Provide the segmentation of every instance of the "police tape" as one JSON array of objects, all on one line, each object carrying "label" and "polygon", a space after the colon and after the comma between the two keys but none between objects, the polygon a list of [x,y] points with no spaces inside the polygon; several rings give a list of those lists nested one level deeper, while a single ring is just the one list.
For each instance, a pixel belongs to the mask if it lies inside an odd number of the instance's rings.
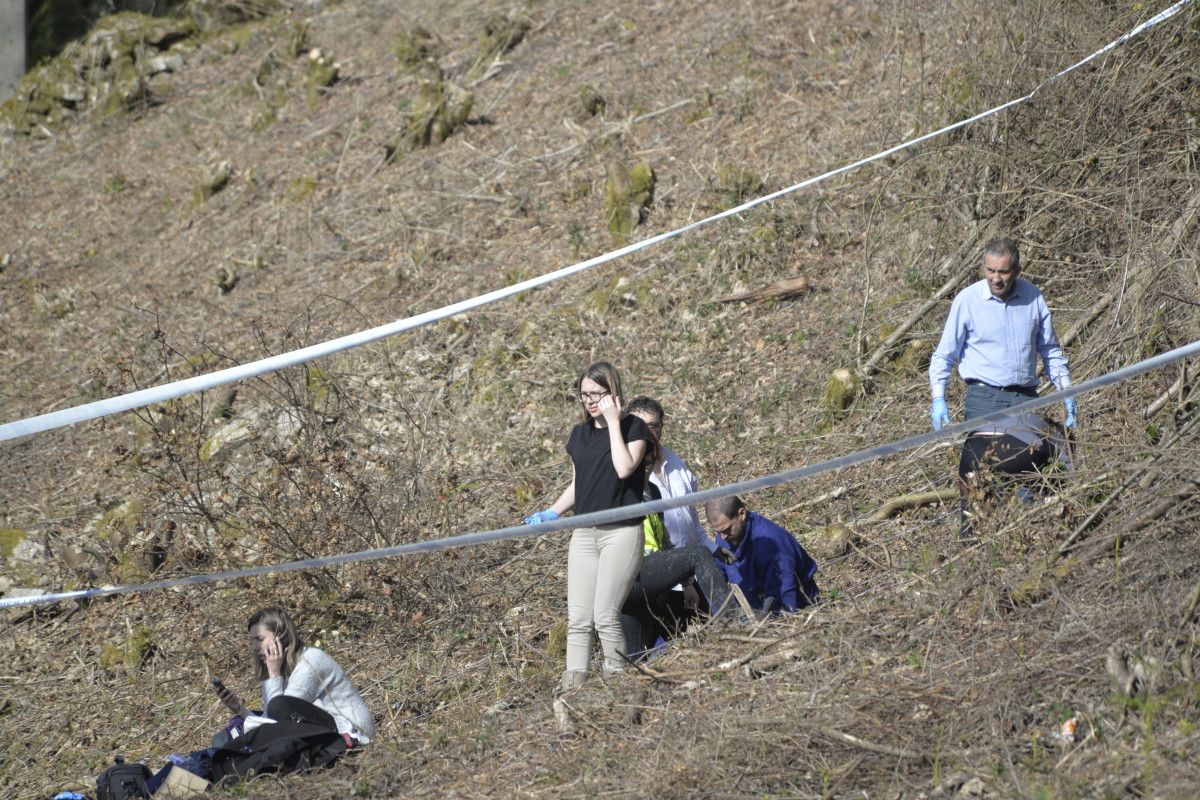
[{"label": "police tape", "polygon": [[960,121],[907,141],[875,154],[746,202],[722,212],[555,271],[436,309],[369,329],[278,355],[193,377],[0,425],[0,442],[127,411],[276,371],[371,343],[451,317],[531,290],[651,247],[694,230],[865,166],[1028,101],[1053,82],[1104,55],[1121,44],[1166,21],[1193,1],[1180,0],[1088,56],[1043,81],[1027,94]]},{"label": "police tape", "polygon": [[1059,392],[1032,399],[1017,406],[933,431],[875,446],[820,462],[685,495],[575,516],[535,525],[520,525],[380,548],[289,562],[134,584],[101,587],[43,594],[35,596],[0,598],[0,609],[177,588],[312,569],[324,568],[422,553],[429,553],[540,535],[573,528],[617,523],[641,516],[777,486],[896,454],[979,429],[980,424],[1009,415],[1027,413],[1075,396],[1099,389],[1195,356],[1200,356],[1200,340],[1190,344],[1080,383]]}]

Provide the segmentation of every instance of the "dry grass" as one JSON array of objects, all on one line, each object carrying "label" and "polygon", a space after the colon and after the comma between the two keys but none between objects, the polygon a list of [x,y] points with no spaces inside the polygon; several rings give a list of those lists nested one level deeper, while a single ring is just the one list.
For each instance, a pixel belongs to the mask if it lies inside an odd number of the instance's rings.
[{"label": "dry grass", "polygon": [[[152,761],[203,744],[220,720],[205,674],[251,693],[238,631],[253,608],[281,599],[353,674],[382,723],[379,743],[329,773],[283,781],[288,797],[373,796],[952,796],[969,776],[995,796],[1194,796],[1196,685],[1184,673],[1196,627],[1182,616],[1200,567],[1191,544],[1194,498],[1095,558],[1054,559],[1059,543],[1195,410],[1194,383],[1149,421],[1144,410],[1179,374],[1155,374],[1082,399],[1078,470],[1049,503],[1001,508],[976,549],[959,548],[953,508],[916,509],[872,528],[849,557],[822,566],[830,602],[813,616],[690,634],[646,676],[590,685],[576,698],[581,734],[561,740],[549,706],[560,655],[547,652],[548,630],[565,615],[563,537],[10,615],[1,636],[0,733],[8,744],[0,778],[6,796],[35,796],[95,774],[113,751]],[[475,86],[473,118],[440,146],[384,161],[421,81],[390,54],[395,36],[419,23],[433,34],[440,69],[461,79],[473,68],[487,5],[463,1],[437,10],[349,0],[308,19],[308,39],[342,64],[339,81],[307,103],[302,58],[279,55],[290,27],[269,19],[205,44],[157,105],[116,121],[87,120],[53,138],[0,144],[0,256],[10,256],[0,275],[0,400],[6,420],[307,344],[474,294],[609,249],[603,190],[608,165],[650,164],[658,183],[643,231],[665,230],[732,203],[742,169],[773,189],[1015,95],[1135,22],[1128,8],[1017,3],[645,5],[608,11],[569,3],[535,8],[526,38]],[[1076,381],[1197,338],[1196,27],[1189,16],[1040,95],[1034,104],[900,158],[601,270],[453,321],[239,387],[230,420],[212,417],[215,395],[3,445],[0,526],[41,532],[50,555],[3,574],[55,586],[182,574],[411,541],[507,524],[556,494],[568,468],[561,442],[576,412],[568,393],[576,369],[597,356],[615,359],[633,392],[659,396],[669,408],[667,438],[710,486],[817,460],[926,428],[924,376],[892,361],[846,416],[831,421],[816,403],[832,368],[858,367],[909,311],[976,254],[959,246],[991,230],[1015,231],[1064,333],[1098,313],[1069,346]],[[758,494],[752,504],[798,531],[864,517],[891,495],[947,485],[956,453],[944,445]],[[1196,442],[1186,436],[1083,537],[1100,542],[1173,492],[1196,464]],[[1149,699],[1116,696],[1102,666],[1110,644],[1162,659],[1175,682]],[[813,290],[797,299],[731,307],[710,300],[803,273]],[[123,646],[142,625],[154,643],[139,666],[100,667],[103,645]],[[92,520],[131,498],[143,506],[130,532],[101,541]],[[202,205],[191,204],[193,186],[220,160],[233,165],[232,181]],[[212,433],[241,420],[254,435],[210,457]],[[281,106],[252,85],[268,58],[286,90]],[[1083,743],[1061,751],[1047,733],[1074,713]],[[579,102],[584,83],[606,98],[604,115],[590,117]],[[912,340],[936,336],[945,305],[914,326]],[[269,100],[279,121],[258,131],[253,122]],[[245,797],[278,795],[276,781],[247,786]],[[239,281],[222,293],[215,276],[232,265]],[[623,723],[627,705],[644,706],[640,725]]]}]

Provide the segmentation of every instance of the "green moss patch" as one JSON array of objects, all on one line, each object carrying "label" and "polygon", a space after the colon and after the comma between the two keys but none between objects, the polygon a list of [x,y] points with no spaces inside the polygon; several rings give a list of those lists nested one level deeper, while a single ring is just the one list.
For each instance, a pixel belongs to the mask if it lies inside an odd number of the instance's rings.
[{"label": "green moss patch", "polygon": [[604,97],[600,94],[598,90],[588,84],[580,88],[580,103],[585,114],[589,116],[595,116],[601,114],[605,111],[607,103]]},{"label": "green moss patch", "polygon": [[474,94],[451,82],[442,80],[431,80],[423,83],[418,97],[409,114],[403,130],[397,139],[388,146],[389,156],[426,147],[436,146],[445,140],[468,119],[474,100]]},{"label": "green moss patch", "polygon": [[0,555],[5,559],[11,558],[17,546],[28,536],[27,532],[18,529],[8,528],[0,528]]},{"label": "green moss patch", "polygon": [[518,45],[534,24],[528,15],[518,12],[507,15],[496,14],[488,18],[476,47],[477,55],[474,64],[468,73],[468,81],[475,80],[483,76],[494,62],[498,58]]},{"label": "green moss patch", "polygon": [[854,402],[861,387],[861,380],[851,370],[844,368],[837,368],[831,374],[821,399],[821,405],[830,417],[842,416]]},{"label": "green moss patch", "polygon": [[164,72],[172,72],[182,68],[182,57],[169,51],[173,46],[194,36],[198,28],[191,18],[153,17],[129,10],[104,17],[84,36],[68,45],[60,54],[46,61],[25,75],[13,96],[0,107],[0,123],[17,133],[28,134],[41,129],[53,131],[68,120],[94,108],[108,114],[119,113],[150,100],[150,78]]},{"label": "green moss patch", "polygon": [[192,195],[194,205],[202,204],[224,189],[228,184],[232,176],[232,168],[229,162],[223,161],[210,168],[200,182],[193,187]]},{"label": "green moss patch", "polygon": [[764,183],[760,177],[753,171],[735,164],[729,163],[720,166],[713,189],[719,199],[718,205],[723,208],[731,208],[740,204],[749,199],[759,195],[763,191]]},{"label": "green moss patch", "polygon": [[143,503],[138,499],[134,498],[119,504],[104,512],[96,523],[95,530],[96,535],[99,539],[108,541],[118,546],[140,526],[143,512]]},{"label": "green moss patch", "polygon": [[392,50],[401,66],[411,71],[416,69],[425,61],[433,56],[435,41],[431,33],[419,25],[409,29],[404,30],[395,38]]},{"label": "green moss patch", "polygon": [[628,169],[616,164],[610,166],[607,172],[605,209],[608,229],[618,241],[627,240],[635,227],[643,221],[647,210],[652,203],[656,181],[655,173],[646,163],[642,162]]},{"label": "green moss patch", "polygon": [[334,84],[339,75],[341,65],[319,49],[313,49],[308,56],[305,75],[305,89],[307,101],[310,107],[316,105],[323,91]]},{"label": "green moss patch", "polygon": [[123,667],[130,670],[137,670],[153,655],[155,648],[153,632],[146,626],[142,625],[133,629],[125,640],[119,643],[107,643],[102,646],[98,661],[101,667],[109,671],[114,671]]}]

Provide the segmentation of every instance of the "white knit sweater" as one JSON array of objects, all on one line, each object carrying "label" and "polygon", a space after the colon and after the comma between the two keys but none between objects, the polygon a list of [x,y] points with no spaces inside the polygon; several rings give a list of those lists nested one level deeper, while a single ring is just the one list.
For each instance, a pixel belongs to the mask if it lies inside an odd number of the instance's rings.
[{"label": "white knit sweater", "polygon": [[347,733],[360,743],[366,744],[376,735],[376,729],[373,716],[343,670],[333,658],[318,648],[307,646],[301,654],[295,668],[286,680],[282,677],[270,678],[262,683],[264,709],[268,707],[271,700],[281,694],[305,700],[327,712],[335,719],[339,733]]}]

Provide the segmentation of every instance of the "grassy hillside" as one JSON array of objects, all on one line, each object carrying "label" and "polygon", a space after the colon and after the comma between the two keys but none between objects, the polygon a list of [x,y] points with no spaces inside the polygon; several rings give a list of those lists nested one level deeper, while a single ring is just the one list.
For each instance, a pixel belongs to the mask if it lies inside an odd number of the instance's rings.
[{"label": "grassy hillside", "polygon": [[[327,4],[213,3],[168,38],[125,16],[120,35],[84,37],[0,114],[0,403],[6,421],[283,352],[500,287],[702,217],[1020,95],[1156,11],[1141,4],[782,2],[503,5],[346,0]],[[223,719],[206,677],[253,696],[241,626],[254,608],[280,601],[351,673],[381,722],[379,742],[329,773],[247,785],[243,797],[545,796],[782,797],[1191,797],[1198,794],[1195,673],[1195,374],[1173,368],[1082,398],[1076,472],[1044,503],[1004,506],[983,523],[978,547],[958,545],[956,504],[915,507],[833,544],[827,526],[861,521],[892,496],[949,486],[958,451],[951,442],[747,497],[820,554],[828,602],[812,615],[691,633],[647,674],[590,684],[575,700],[579,733],[562,738],[549,705],[562,661],[566,535],[300,574],[7,613],[0,641],[0,788],[7,797],[35,797],[90,780],[116,752],[151,762],[203,745]],[[139,581],[402,543],[506,525],[553,499],[570,473],[562,442],[577,413],[570,386],[580,367],[603,356],[621,366],[629,392],[655,395],[668,407],[666,438],[709,487],[823,459],[928,429],[925,363],[950,301],[941,301],[892,343],[888,337],[945,284],[970,278],[985,239],[1003,232],[1021,241],[1026,270],[1050,300],[1077,382],[1199,338],[1199,17],[1194,9],[1042,92],[1031,103],[863,170],[525,296],[323,361],[139,412],[0,444],[0,525],[4,591]],[[801,275],[809,292],[755,304],[715,300]],[[821,402],[836,368],[871,374],[843,410]],[[1062,747],[1050,734],[1074,715],[1079,742]],[[653,193],[627,191],[653,172]]]}]

